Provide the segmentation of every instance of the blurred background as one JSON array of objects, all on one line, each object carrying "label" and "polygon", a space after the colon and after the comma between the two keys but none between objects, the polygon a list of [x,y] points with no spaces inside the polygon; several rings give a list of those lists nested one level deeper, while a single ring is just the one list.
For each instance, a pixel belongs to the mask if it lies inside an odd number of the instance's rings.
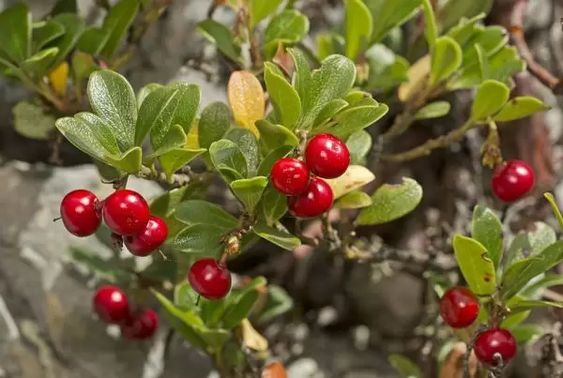
[{"label": "blurred background", "polygon": [[[407,217],[382,226],[361,228],[360,235],[370,237],[376,235],[393,247],[423,253],[425,257],[400,271],[387,264],[336,264],[320,251],[302,250],[295,253],[281,252],[265,244],[238,258],[231,266],[236,273],[253,275],[262,274],[289,291],[298,310],[261,330],[270,339],[273,352],[285,360],[290,377],[396,377],[396,373],[387,362],[387,353],[398,352],[418,356],[430,348],[425,326],[435,319],[428,319],[427,307],[435,304],[427,295],[424,265],[451,253],[449,237],[456,231],[464,232],[475,203],[486,204],[498,210],[507,210],[491,200],[489,189],[490,172],[478,163],[483,135],[474,131],[462,142],[424,158],[401,164],[379,164],[372,167],[377,177],[377,184],[397,181],[402,176],[414,177],[424,188],[423,203]],[[101,195],[109,193],[110,187],[101,183],[97,171],[88,158],[66,143],[61,146],[60,162],[53,164],[50,144],[25,138],[14,132],[12,107],[30,94],[20,85],[0,76],[0,292],[0,377],[20,378],[101,377],[138,378],[206,377],[212,371],[208,359],[177,339],[170,348],[165,348],[166,330],[164,326],[150,343],[133,343],[116,338],[116,331],[97,321],[91,311],[92,282],[75,267],[68,267],[68,250],[72,245],[96,250],[96,241],[76,239],[64,231],[61,223],[53,223],[61,198],[70,190],[84,186]],[[202,108],[211,101],[226,101],[225,89],[230,67],[195,30],[197,22],[206,17],[210,0],[173,0],[160,20],[149,29],[136,56],[122,71],[136,89],[150,82],[186,81],[202,86]],[[516,76],[514,93],[537,96],[553,108],[501,129],[503,157],[527,160],[537,171],[536,193],[508,209],[503,220],[513,230],[525,229],[538,220],[553,222],[549,206],[540,193],[552,190],[561,204],[563,200],[561,139],[563,126],[562,99],[526,71]],[[563,35],[560,20],[563,15],[563,0],[530,0],[525,15],[525,36],[536,60],[559,77],[563,77]],[[426,122],[399,140],[398,149],[419,143],[458,124],[465,117],[469,95],[463,92],[452,94],[453,111],[446,117]],[[341,1],[304,0],[295,3],[311,20],[311,35],[341,25],[343,15]],[[510,26],[511,10],[517,0],[495,0],[485,23]],[[533,377],[534,348],[520,355],[507,376]],[[49,11],[55,1],[31,0],[27,2],[37,20]],[[150,198],[161,191],[157,184],[134,179],[131,186]],[[563,319],[563,311],[552,310],[534,315],[548,326]],[[92,1],[80,0],[80,12],[90,21],[100,17]],[[218,9],[215,19],[232,17]],[[0,0],[0,10],[16,2]],[[392,108],[387,120],[398,110]]]}]

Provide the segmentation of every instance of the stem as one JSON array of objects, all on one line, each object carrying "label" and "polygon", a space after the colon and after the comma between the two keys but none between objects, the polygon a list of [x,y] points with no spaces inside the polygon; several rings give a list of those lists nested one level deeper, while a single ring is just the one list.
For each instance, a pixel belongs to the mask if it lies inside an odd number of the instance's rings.
[{"label": "stem", "polygon": [[449,145],[462,139],[467,131],[479,125],[472,120],[468,120],[464,125],[446,134],[434,139],[429,140],[423,144],[412,149],[400,153],[382,156],[381,159],[385,161],[400,162],[406,161],[429,155],[434,149],[447,147]]}]

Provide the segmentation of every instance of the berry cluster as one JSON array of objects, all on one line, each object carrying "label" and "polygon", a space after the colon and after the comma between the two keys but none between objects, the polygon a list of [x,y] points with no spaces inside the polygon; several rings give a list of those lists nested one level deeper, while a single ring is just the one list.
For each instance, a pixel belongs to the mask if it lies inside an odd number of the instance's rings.
[{"label": "berry cluster", "polygon": [[221,262],[211,258],[203,258],[196,261],[191,267],[188,273],[188,280],[193,289],[200,295],[207,299],[214,300],[223,298],[227,295],[231,287],[231,277],[230,273],[224,264]]},{"label": "berry cluster", "polygon": [[[480,306],[478,299],[469,289],[462,287],[453,287],[446,291],[440,301],[440,312],[441,316],[447,324],[453,328],[464,328],[470,326],[478,317]],[[515,356],[517,347],[515,337],[507,330],[494,326],[476,335],[474,343],[474,348],[475,354],[479,361],[487,365],[493,366],[498,363],[497,359],[500,357],[503,363],[507,363]]]},{"label": "berry cluster", "polygon": [[333,203],[333,193],[331,187],[321,178],[335,178],[341,176],[347,169],[350,163],[350,154],[345,143],[331,134],[318,134],[309,140],[305,149],[305,161],[289,157],[280,159],[273,165],[271,173],[271,181],[274,188],[281,193],[288,196],[288,206],[291,214],[298,217],[306,218],[318,216],[330,209]]},{"label": "berry cluster", "polygon": [[493,192],[497,198],[505,202],[512,202],[518,200],[529,192],[534,185],[535,179],[534,171],[530,165],[524,161],[518,160],[510,160],[505,162],[496,168],[493,174],[491,185]]},{"label": "berry cluster", "polygon": [[63,199],[60,206],[61,218],[67,230],[74,235],[82,237],[91,235],[96,232],[101,223],[102,218],[112,232],[122,237],[126,247],[134,256],[146,256],[160,247],[165,241],[168,235],[168,228],[165,222],[160,218],[150,214],[149,207],[144,198],[138,193],[132,190],[124,189],[117,190],[110,195],[101,203],[91,191],[79,189],[68,193]]},{"label": "berry cluster", "polygon": [[150,338],[155,332],[158,327],[158,316],[156,312],[149,308],[135,311],[131,311],[127,295],[118,287],[111,285],[106,285],[98,289],[93,298],[93,306],[100,319],[107,323],[120,325],[121,330],[121,334],[124,338],[140,340]]}]

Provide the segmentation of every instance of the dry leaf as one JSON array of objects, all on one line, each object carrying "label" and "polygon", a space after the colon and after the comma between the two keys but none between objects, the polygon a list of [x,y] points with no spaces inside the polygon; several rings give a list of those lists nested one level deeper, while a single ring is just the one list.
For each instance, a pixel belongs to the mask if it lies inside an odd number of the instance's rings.
[{"label": "dry leaf", "polygon": [[375,179],[374,174],[370,170],[363,166],[357,165],[350,165],[345,173],[337,178],[333,179],[324,179],[331,187],[333,191],[334,199],[339,198],[346,194],[362,187]]},{"label": "dry leaf", "polygon": [[414,95],[421,91],[425,85],[431,68],[431,59],[430,55],[426,55],[421,58],[410,67],[407,74],[408,78],[408,81],[400,85],[398,91],[398,97],[403,102],[407,102]]},{"label": "dry leaf", "polygon": [[269,363],[263,370],[261,376],[261,378],[287,378],[287,374],[283,364],[277,361],[276,361]]},{"label": "dry leaf", "polygon": [[66,96],[68,74],[69,72],[69,65],[64,61],[61,63],[48,74],[48,78],[51,86],[55,92],[62,97]]},{"label": "dry leaf", "polygon": [[268,348],[268,341],[260,334],[255,330],[248,319],[243,319],[240,324],[243,342],[245,346],[253,350],[260,352],[266,351]]},{"label": "dry leaf", "polygon": [[246,71],[236,71],[232,73],[228,83],[228,98],[232,113],[237,124],[241,126],[249,129],[259,136],[258,130],[255,125],[256,121],[264,118],[265,108],[265,101],[264,92],[260,83],[254,75]]},{"label": "dry leaf", "polygon": [[[439,378],[464,378],[463,366],[464,362],[464,357],[467,349],[466,344],[462,342],[459,342],[454,345],[452,349],[441,368]],[[469,363],[469,374],[470,378],[476,377],[477,369],[477,362],[475,354],[472,352],[470,356]]]}]

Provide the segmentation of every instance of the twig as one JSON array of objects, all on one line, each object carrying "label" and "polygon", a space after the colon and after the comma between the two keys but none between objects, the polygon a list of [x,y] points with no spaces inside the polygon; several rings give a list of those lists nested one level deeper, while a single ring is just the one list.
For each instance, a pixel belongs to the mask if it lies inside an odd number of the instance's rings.
[{"label": "twig", "polygon": [[552,90],[554,94],[560,95],[563,94],[563,80],[557,77],[536,61],[525,39],[523,24],[526,11],[528,4],[528,0],[515,0],[512,9],[510,17],[510,24],[508,29],[512,40],[519,52],[522,58],[526,62],[528,71],[546,86]]},{"label": "twig", "polygon": [[383,155],[380,159],[384,161],[401,162],[410,160],[429,155],[434,149],[447,147],[449,145],[462,139],[467,131],[479,125],[472,120],[468,120],[464,125],[446,134],[434,139],[429,140],[423,144],[407,151],[400,153],[388,155]]}]

